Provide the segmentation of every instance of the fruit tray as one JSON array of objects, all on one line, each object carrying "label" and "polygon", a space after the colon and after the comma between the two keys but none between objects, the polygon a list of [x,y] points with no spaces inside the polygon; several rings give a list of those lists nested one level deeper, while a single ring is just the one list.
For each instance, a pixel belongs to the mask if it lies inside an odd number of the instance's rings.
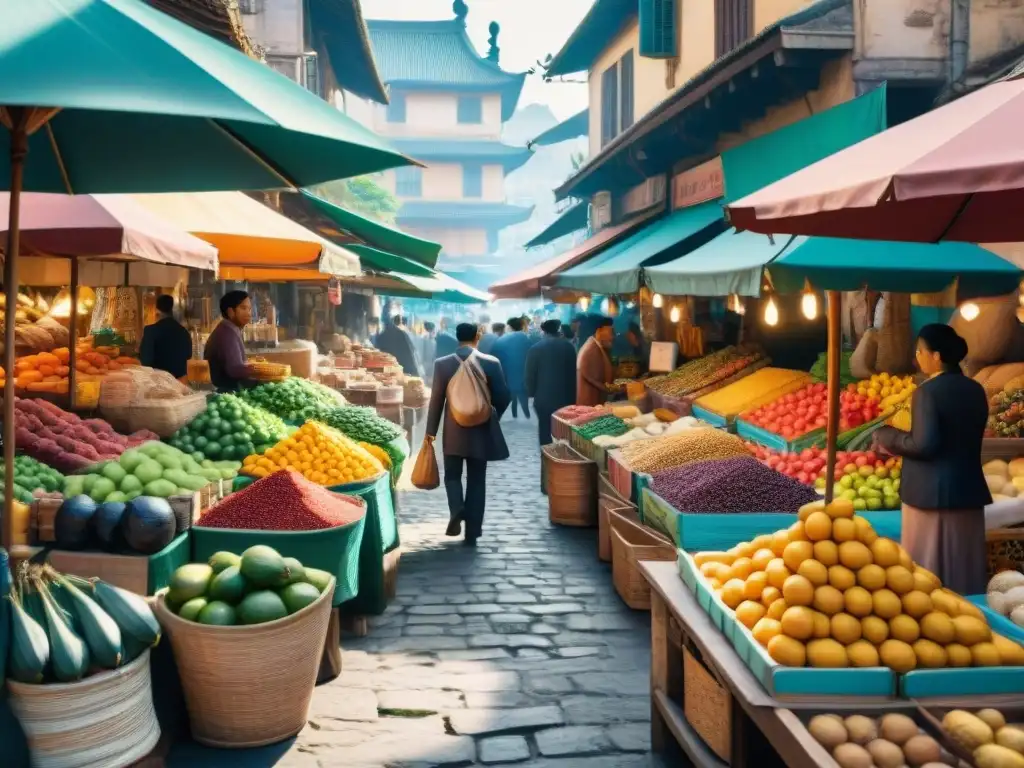
[{"label": "fruit tray", "polygon": [[729,428],[730,431],[735,431],[735,419],[729,419],[695,404],[691,407],[691,415],[716,427],[723,428]]},{"label": "fruit tray", "polygon": [[785,452],[799,452],[806,448],[823,446],[826,438],[826,432],[824,428],[813,430],[798,438],[788,441],[781,436],[750,423],[739,417],[736,421],[736,433],[744,439],[775,450]]},{"label": "fruit tray", "polygon": [[[694,514],[682,513],[648,487],[643,487],[641,495],[641,517],[645,524],[668,535],[680,549],[692,552],[726,550],[739,543],[789,527],[799,519],[795,513],[770,513],[730,514],[710,513]],[[899,542],[901,534],[901,511],[860,512],[880,535]]]},{"label": "fruit tray", "polygon": [[785,667],[774,661],[746,628],[735,619],[732,613],[710,588],[689,554],[681,550],[678,554],[678,565],[683,582],[695,595],[700,606],[707,612],[713,623],[731,643],[739,656],[769,693],[776,698],[819,696],[894,698],[896,690],[896,677],[890,669],[882,667],[868,668],[827,669]]},{"label": "fruit tray", "polygon": [[987,606],[986,595],[973,595],[966,598],[981,609],[993,630],[1000,634],[1021,644],[1024,645],[1024,628],[1018,626],[1009,619],[997,613]]}]

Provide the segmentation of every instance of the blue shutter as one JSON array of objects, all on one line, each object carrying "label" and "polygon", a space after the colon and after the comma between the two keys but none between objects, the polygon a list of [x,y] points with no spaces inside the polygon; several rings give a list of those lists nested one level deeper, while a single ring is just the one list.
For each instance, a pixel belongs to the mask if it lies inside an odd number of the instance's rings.
[{"label": "blue shutter", "polygon": [[462,168],[463,180],[463,198],[482,198],[482,166],[477,164],[463,164]]},{"label": "blue shutter", "polygon": [[482,97],[478,96],[458,96],[457,119],[459,124],[482,124]]},{"label": "blue shutter", "polygon": [[641,56],[649,58],[671,58],[678,55],[676,28],[676,0],[639,0],[639,52]]},{"label": "blue shutter", "polygon": [[418,167],[408,166],[403,166],[395,169],[396,183],[396,196],[403,197],[417,198],[422,196],[422,169]]},{"label": "blue shutter", "polygon": [[634,59],[632,49],[621,58],[619,65],[619,76],[620,82],[619,86],[620,96],[619,131],[624,131],[634,123]]},{"label": "blue shutter", "polygon": [[601,143],[602,147],[611,141],[619,132],[618,112],[619,108],[618,97],[618,65],[613,65],[602,73],[601,102]]},{"label": "blue shutter", "polygon": [[392,123],[406,123],[406,104],[405,95],[401,93],[392,93],[387,104],[387,122]]}]

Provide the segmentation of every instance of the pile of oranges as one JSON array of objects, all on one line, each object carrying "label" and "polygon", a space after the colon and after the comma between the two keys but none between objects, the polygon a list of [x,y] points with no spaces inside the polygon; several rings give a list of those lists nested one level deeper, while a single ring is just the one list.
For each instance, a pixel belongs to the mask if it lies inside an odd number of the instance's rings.
[{"label": "pile of oranges", "polygon": [[374,477],[385,470],[382,462],[365,449],[338,431],[317,422],[308,422],[290,436],[280,441],[261,455],[253,454],[244,458],[242,472],[261,479],[280,469],[291,469],[301,474],[309,481],[328,487],[350,483]]}]

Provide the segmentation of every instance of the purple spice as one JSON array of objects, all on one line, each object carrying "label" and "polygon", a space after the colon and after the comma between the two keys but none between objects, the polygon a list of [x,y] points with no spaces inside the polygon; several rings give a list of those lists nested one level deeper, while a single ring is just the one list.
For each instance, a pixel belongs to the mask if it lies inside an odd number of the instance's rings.
[{"label": "purple spice", "polygon": [[820,498],[815,490],[764,465],[753,457],[736,457],[695,463],[654,473],[651,489],[682,513],[750,513],[797,512],[801,506]]}]

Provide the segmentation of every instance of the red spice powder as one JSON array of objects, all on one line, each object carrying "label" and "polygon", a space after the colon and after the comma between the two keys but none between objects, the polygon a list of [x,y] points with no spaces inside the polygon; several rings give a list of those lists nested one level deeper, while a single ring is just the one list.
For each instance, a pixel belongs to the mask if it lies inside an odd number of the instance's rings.
[{"label": "red spice powder", "polygon": [[196,524],[205,527],[246,530],[307,531],[327,529],[352,523],[365,516],[366,506],[362,499],[332,492],[319,485],[306,480],[301,474],[289,469],[282,469],[229,496],[206,512]]}]

